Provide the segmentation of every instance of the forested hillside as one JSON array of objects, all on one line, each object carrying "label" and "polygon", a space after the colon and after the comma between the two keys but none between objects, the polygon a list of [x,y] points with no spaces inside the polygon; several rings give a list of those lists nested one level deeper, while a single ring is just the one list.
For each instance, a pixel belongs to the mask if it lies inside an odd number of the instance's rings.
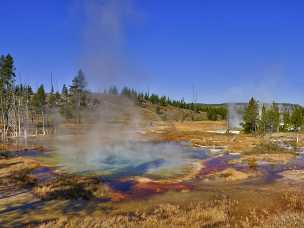
[{"label": "forested hillside", "polygon": [[98,109],[103,100],[115,96],[126,97],[132,101],[137,105],[156,113],[163,120],[173,120],[177,121],[192,120],[215,120],[226,119],[227,111],[223,105],[218,107],[185,102],[184,99],[178,100],[171,99],[166,96],[160,96],[156,94],[147,92],[143,93],[127,87],[125,87],[120,90],[114,85],[102,93],[98,93],[90,91],[84,72],[80,69],[72,80],[70,85],[62,85],[62,91],[55,91],[52,84],[50,91],[46,91],[43,83],[34,91],[30,83],[16,83],[16,69],[13,57],[9,54],[0,56],[0,88],[1,136],[3,140],[10,136],[14,136],[43,135],[54,133],[58,124],[65,122],[69,122],[78,124],[85,120],[86,114]]}]

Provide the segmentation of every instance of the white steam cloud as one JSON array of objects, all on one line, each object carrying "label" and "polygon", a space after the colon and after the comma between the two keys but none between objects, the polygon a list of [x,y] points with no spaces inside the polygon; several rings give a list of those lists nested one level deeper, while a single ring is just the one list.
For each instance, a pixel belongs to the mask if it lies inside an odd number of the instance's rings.
[{"label": "white steam cloud", "polygon": [[[139,107],[126,98],[119,96],[104,95],[100,96],[101,102],[100,108],[95,112],[83,116],[83,120],[92,123],[87,125],[87,128],[81,128],[82,134],[74,135],[59,136],[56,142],[58,153],[61,159],[61,163],[66,167],[79,172],[96,170],[109,171],[129,169],[133,171],[132,175],[139,175],[152,169],[157,169],[166,163],[166,167],[179,165],[186,162],[186,159],[183,147],[170,143],[156,144],[152,142],[148,142],[142,138],[140,133],[150,126],[150,121],[145,121]],[[128,0],[89,0],[83,1],[79,0],[77,2],[80,15],[84,18],[83,39],[83,55],[79,58],[84,71],[89,80],[89,84],[93,82],[93,86],[98,87],[99,86],[104,88],[114,84],[123,84],[137,78],[136,77],[125,50],[125,27],[129,19],[134,13],[132,2]]]},{"label": "white steam cloud", "polygon": [[241,128],[241,124],[243,120],[243,110],[241,109],[245,108],[235,103],[229,103],[227,104],[228,114],[228,119],[229,129],[240,128]]},{"label": "white steam cloud", "polygon": [[124,97],[116,98],[120,101],[110,99],[102,105],[101,109],[94,114],[96,120],[94,126],[86,130],[83,134],[77,135],[59,136],[56,142],[58,152],[62,165],[71,171],[77,172],[94,171],[100,171],[108,174],[119,173],[133,175],[141,175],[152,170],[158,170],[164,168],[172,168],[184,165],[191,160],[191,153],[184,147],[175,143],[161,143],[149,142],[145,139],[140,134],[147,126],[144,120],[142,120],[137,107]]},{"label": "white steam cloud", "polygon": [[138,77],[137,68],[128,57],[127,44],[127,31],[128,25],[132,24],[133,20],[138,18],[136,12],[134,4],[132,0],[77,0],[78,11],[76,15],[81,17],[82,21],[81,33],[82,51],[80,58],[79,57],[80,64],[87,76],[91,87],[98,90],[117,84],[128,84],[131,80],[137,82],[142,76]]}]

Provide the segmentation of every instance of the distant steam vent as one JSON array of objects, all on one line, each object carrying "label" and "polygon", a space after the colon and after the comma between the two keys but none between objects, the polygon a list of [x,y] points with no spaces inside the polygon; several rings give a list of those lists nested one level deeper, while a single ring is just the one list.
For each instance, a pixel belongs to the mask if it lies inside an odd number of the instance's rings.
[{"label": "distant steam vent", "polygon": [[227,127],[228,131],[234,129],[240,129],[241,127],[241,126],[243,115],[244,110],[246,106],[242,103],[226,103],[228,112],[227,115]]}]

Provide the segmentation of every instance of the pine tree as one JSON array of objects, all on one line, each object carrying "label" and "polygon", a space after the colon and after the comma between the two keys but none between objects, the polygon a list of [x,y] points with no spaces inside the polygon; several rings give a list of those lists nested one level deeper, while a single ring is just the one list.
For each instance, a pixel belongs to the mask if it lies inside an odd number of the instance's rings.
[{"label": "pine tree", "polygon": [[48,97],[48,105],[51,111],[52,110],[55,108],[57,100],[56,95],[53,90],[54,89],[52,89]]},{"label": "pine tree", "polygon": [[15,70],[14,61],[12,56],[8,54],[8,55],[4,56],[4,55],[0,56],[0,106],[1,110],[2,130],[2,139],[5,139],[10,129],[9,123],[12,118],[11,114],[12,112],[14,101],[14,90],[15,74]]},{"label": "pine tree", "polygon": [[242,124],[245,132],[248,133],[252,133],[256,132],[257,128],[257,122],[259,113],[258,112],[258,104],[256,100],[252,97],[249,102],[244,113],[243,118],[243,122]]},{"label": "pine tree", "polygon": [[42,86],[41,84],[37,90],[37,93],[33,95],[32,104],[36,112],[41,114],[42,118],[42,127],[43,135],[47,134],[46,133],[45,124],[45,115],[46,95],[43,84]]},{"label": "pine tree", "polygon": [[62,90],[60,98],[61,102],[60,103],[60,112],[63,117],[67,119],[69,119],[73,117],[72,112],[73,114],[73,111],[71,105],[69,101],[69,92],[67,86],[64,84],[62,88]]},{"label": "pine tree", "polygon": [[283,130],[286,131],[289,129],[291,122],[290,115],[289,111],[285,111],[283,115],[283,119],[284,125]]},{"label": "pine tree", "polygon": [[76,90],[81,91],[83,92],[87,86],[87,82],[85,78],[85,76],[82,70],[79,70],[77,74],[72,81],[71,90]]},{"label": "pine tree", "polygon": [[280,121],[280,117],[279,108],[278,106],[274,101],[269,111],[269,119],[272,133],[273,132],[277,132],[279,131]]},{"label": "pine tree", "polygon": [[261,114],[260,122],[259,127],[259,131],[263,133],[265,133],[267,129],[268,122],[267,111],[265,106],[263,103]]},{"label": "pine tree", "polygon": [[116,86],[113,86],[109,88],[108,94],[113,95],[115,96],[119,94],[118,90]]},{"label": "pine tree", "polygon": [[77,75],[76,75],[72,81],[72,85],[70,87],[71,94],[72,100],[72,104],[76,112],[77,118],[77,123],[80,123],[81,121],[81,114],[80,114],[82,106],[86,106],[86,95],[85,90],[87,86],[87,82],[85,78],[85,76],[82,70],[79,70]]},{"label": "pine tree", "polygon": [[291,115],[291,122],[293,126],[296,131],[300,130],[300,128],[303,124],[303,112],[302,108],[297,106],[298,107],[295,107]]},{"label": "pine tree", "polygon": [[0,59],[0,88],[3,89],[7,89],[12,88],[13,85],[15,81],[15,70],[13,57],[9,54],[6,56],[1,56]]}]

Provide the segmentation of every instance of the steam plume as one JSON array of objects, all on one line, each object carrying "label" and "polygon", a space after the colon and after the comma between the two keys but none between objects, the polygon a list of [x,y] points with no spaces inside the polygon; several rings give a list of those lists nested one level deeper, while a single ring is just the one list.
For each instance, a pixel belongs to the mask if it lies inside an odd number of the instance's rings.
[{"label": "steam plume", "polygon": [[[91,126],[80,135],[72,135],[58,138],[56,143],[58,148],[58,152],[64,165],[78,171],[96,170],[111,171],[116,169],[127,168],[145,167],[146,171],[152,168],[154,169],[166,162],[166,166],[174,166],[184,162],[185,155],[182,148],[174,144],[167,143],[163,144],[145,143],[139,133],[148,126],[139,108],[133,102],[121,96],[103,96],[100,108],[95,113],[91,113],[84,118],[88,121],[91,116],[94,126]],[[84,41],[83,46],[83,55],[80,59],[85,71],[88,76],[89,82],[105,87],[115,84],[121,84],[127,81],[134,79],[133,71],[125,51],[125,35],[124,30],[129,17],[133,14],[132,2],[128,0],[124,1],[118,0],[110,0],[106,1],[98,0],[91,0],[89,1],[78,1],[84,19],[83,37]],[[148,164],[153,164],[151,168]]]}]

